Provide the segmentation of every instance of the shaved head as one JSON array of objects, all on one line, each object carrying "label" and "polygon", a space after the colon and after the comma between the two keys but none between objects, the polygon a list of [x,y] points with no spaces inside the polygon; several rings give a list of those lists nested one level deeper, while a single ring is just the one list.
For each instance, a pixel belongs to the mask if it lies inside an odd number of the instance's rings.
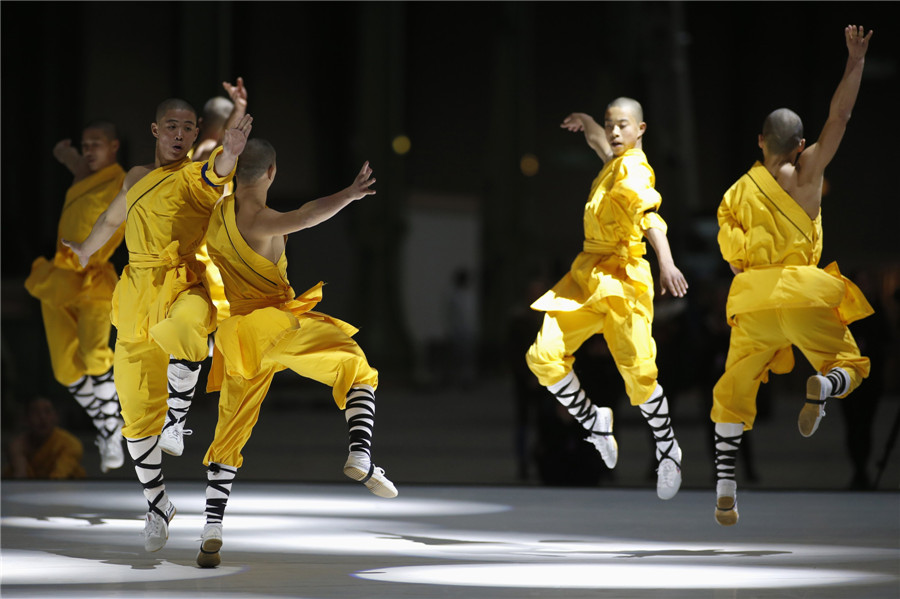
[{"label": "shaved head", "polygon": [[625,97],[619,97],[608,104],[607,109],[614,108],[619,108],[628,112],[632,115],[637,123],[643,122],[643,112],[641,104],[637,101],[631,98]]},{"label": "shaved head", "polygon": [[235,176],[240,184],[249,184],[254,182],[266,173],[270,166],[275,165],[276,154],[273,146],[268,141],[258,138],[253,138],[248,140],[244,149],[239,158],[235,174]]},{"label": "shaved head", "polygon": [[156,110],[156,122],[158,123],[166,113],[172,110],[186,110],[194,114],[196,120],[197,112],[190,103],[178,98],[170,98],[165,100],[159,104]]},{"label": "shaved head", "polygon": [[798,147],[803,138],[803,126],[800,117],[790,109],[780,108],[769,114],[763,123],[762,135],[767,150],[773,155],[780,156],[787,155]]},{"label": "shaved head", "polygon": [[84,131],[91,130],[97,130],[103,133],[106,138],[111,141],[118,139],[117,130],[115,125],[109,121],[97,120],[98,121],[93,121],[84,127]]},{"label": "shaved head", "polygon": [[204,106],[201,116],[204,122],[205,127],[217,128],[223,126],[232,112],[234,105],[229,99],[220,96],[209,99]]}]

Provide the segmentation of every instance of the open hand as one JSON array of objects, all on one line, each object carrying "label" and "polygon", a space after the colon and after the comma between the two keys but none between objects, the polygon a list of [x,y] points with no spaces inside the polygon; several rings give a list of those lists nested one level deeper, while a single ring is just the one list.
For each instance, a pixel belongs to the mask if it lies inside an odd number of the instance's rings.
[{"label": "open hand", "polygon": [[353,200],[357,200],[369,195],[377,194],[375,190],[370,187],[375,183],[376,179],[372,178],[373,171],[367,160],[352,184],[348,189],[350,195]]},{"label": "open hand", "polygon": [[851,58],[863,58],[868,48],[868,43],[874,32],[872,29],[866,34],[863,26],[848,25],[845,29],[845,37],[849,54]]},{"label": "open hand", "polygon": [[248,94],[243,81],[242,77],[238,77],[236,81],[236,86],[226,81],[222,83],[223,87],[228,94],[235,106],[244,111],[246,110],[248,103]]},{"label": "open hand", "polygon": [[253,119],[251,115],[245,114],[236,125],[226,130],[223,139],[223,151],[235,156],[240,155],[244,148],[252,128],[252,123]]},{"label": "open hand", "polygon": [[572,132],[580,132],[584,130],[583,113],[572,113],[566,117],[561,124],[560,127]]},{"label": "open hand", "polygon": [[684,276],[678,268],[673,265],[666,268],[661,268],[660,281],[662,295],[665,295],[667,291],[676,297],[682,297],[687,294],[688,285]]},{"label": "open hand", "polygon": [[61,241],[62,244],[68,247],[75,253],[78,258],[80,263],[83,268],[87,266],[90,256],[85,253],[82,249],[82,244],[77,242],[73,242],[63,238]]}]

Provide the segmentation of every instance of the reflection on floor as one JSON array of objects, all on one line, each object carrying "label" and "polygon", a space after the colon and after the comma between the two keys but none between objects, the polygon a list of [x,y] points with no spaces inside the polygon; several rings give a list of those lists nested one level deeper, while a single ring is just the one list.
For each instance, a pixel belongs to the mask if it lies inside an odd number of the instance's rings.
[{"label": "reflection on floor", "polygon": [[362,486],[259,483],[236,484],[226,515],[222,567],[202,570],[194,564],[203,522],[203,482],[169,484],[170,495],[178,509],[166,548],[155,554],[144,553],[140,536],[144,507],[139,487],[131,482],[4,482],[2,491],[2,594],[4,598],[194,597],[251,598],[300,597],[312,599],[429,597],[480,598],[560,597],[564,598],[733,597],[897,598],[900,590],[900,526],[897,493],[850,493],[740,492],[741,519],[737,527],[721,528],[713,520],[713,498],[708,492],[684,491],[668,503],[658,500],[652,490],[549,489],[528,487],[404,486],[398,499],[386,500],[369,495]]}]

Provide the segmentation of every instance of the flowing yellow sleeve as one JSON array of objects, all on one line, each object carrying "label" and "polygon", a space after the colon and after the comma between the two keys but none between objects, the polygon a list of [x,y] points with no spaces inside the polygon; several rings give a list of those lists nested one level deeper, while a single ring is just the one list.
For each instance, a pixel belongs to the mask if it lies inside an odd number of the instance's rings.
[{"label": "flowing yellow sleeve", "polygon": [[726,193],[717,211],[717,217],[720,229],[717,238],[723,258],[730,264],[741,270],[744,269],[746,257],[745,245],[746,241],[746,232],[737,217],[733,206],[734,198],[734,188],[730,188]]},{"label": "flowing yellow sleeve", "polygon": [[647,230],[651,228],[655,228],[665,233],[667,232],[667,224],[658,212],[654,210],[645,212],[640,221],[640,225],[642,232],[646,233]]},{"label": "flowing yellow sleeve", "polygon": [[622,196],[627,199],[629,206],[637,213],[644,213],[658,209],[661,204],[661,196],[655,188],[655,177],[649,166],[642,160],[632,157],[628,157],[622,162],[621,169],[611,193]]}]

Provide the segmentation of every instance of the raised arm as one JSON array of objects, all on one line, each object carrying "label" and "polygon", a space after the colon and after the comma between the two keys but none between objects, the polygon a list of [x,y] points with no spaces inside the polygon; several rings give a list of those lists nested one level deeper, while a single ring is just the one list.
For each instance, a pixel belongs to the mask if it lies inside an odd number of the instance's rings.
[{"label": "raised arm", "polygon": [[223,82],[223,87],[228,94],[232,101],[234,106],[224,126],[226,130],[232,128],[243,118],[247,111],[248,103],[248,94],[243,81],[242,77],[238,77],[235,86],[228,82]]},{"label": "raised arm", "polygon": [[354,201],[377,193],[371,186],[377,181],[372,177],[373,171],[368,162],[365,162],[352,184],[346,188],[332,195],[307,202],[296,210],[284,213],[268,209],[260,211],[249,224],[249,231],[241,230],[245,236],[260,238],[284,235],[312,227],[328,220]]},{"label": "raised arm", "polygon": [[666,234],[662,230],[652,227],[646,230],[645,234],[656,252],[660,270],[660,284],[663,296],[668,290],[673,296],[682,297],[687,293],[688,285],[685,278],[679,269],[675,266]]},{"label": "raised arm", "polygon": [[587,143],[597,154],[605,164],[612,156],[612,152],[607,140],[604,127],[597,123],[591,116],[584,113],[570,113],[559,126],[573,132],[578,132],[583,131]]},{"label": "raised arm", "polygon": [[801,153],[798,164],[800,170],[801,184],[808,182],[820,177],[834,156],[841,142],[857,98],[863,72],[865,55],[869,45],[869,41],[873,34],[871,30],[866,35],[863,26],[848,25],[844,31],[848,54],[845,70],[831,101],[828,117],[818,140],[805,151]]},{"label": "raised arm", "polygon": [[252,127],[252,116],[246,113],[235,126],[226,129],[222,145],[224,150],[215,158],[214,169],[216,174],[221,177],[228,175],[234,168],[238,158],[245,146]]},{"label": "raised arm", "polygon": [[91,173],[86,161],[79,151],[71,143],[71,139],[65,139],[58,142],[53,149],[53,156],[73,174],[75,183],[87,177]]},{"label": "raised arm", "polygon": [[87,238],[79,243],[72,240],[61,239],[61,243],[69,247],[78,257],[82,267],[87,266],[90,257],[108,241],[125,220],[126,214],[126,198],[128,190],[138,181],[152,169],[143,165],[131,169],[126,175],[122,188],[106,210],[99,216]]}]

